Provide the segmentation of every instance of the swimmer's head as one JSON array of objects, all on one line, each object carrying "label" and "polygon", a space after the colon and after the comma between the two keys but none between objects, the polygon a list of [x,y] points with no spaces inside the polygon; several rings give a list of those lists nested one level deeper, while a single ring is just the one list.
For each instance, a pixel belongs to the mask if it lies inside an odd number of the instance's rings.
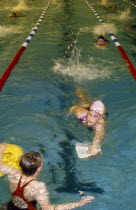
[{"label": "swimmer's head", "polygon": [[106,109],[103,103],[99,100],[98,100],[96,101],[95,101],[90,105],[89,110],[87,114],[87,125],[91,127],[91,126],[95,126],[102,117],[104,117],[106,110]]},{"label": "swimmer's head", "polygon": [[27,176],[31,176],[35,174],[37,172],[38,168],[40,168],[42,165],[41,155],[37,152],[31,151],[33,152],[29,152],[22,155],[19,162],[21,168],[23,173]]},{"label": "swimmer's head", "polygon": [[94,111],[98,113],[102,116],[104,116],[104,115],[106,111],[105,105],[104,105],[102,101],[98,100],[95,101],[90,105],[89,110]]},{"label": "swimmer's head", "polygon": [[98,38],[98,39],[102,39],[105,40],[104,36],[100,35]]},{"label": "swimmer's head", "polygon": [[111,7],[116,8],[116,5],[115,4]]},{"label": "swimmer's head", "polygon": [[109,7],[111,9],[116,9],[116,5],[115,4]]},{"label": "swimmer's head", "polygon": [[16,13],[14,12],[8,15],[9,18],[16,17]]},{"label": "swimmer's head", "polygon": [[102,35],[100,36],[99,36],[97,41],[97,45],[102,46],[106,44],[107,43],[107,39],[105,39]]}]

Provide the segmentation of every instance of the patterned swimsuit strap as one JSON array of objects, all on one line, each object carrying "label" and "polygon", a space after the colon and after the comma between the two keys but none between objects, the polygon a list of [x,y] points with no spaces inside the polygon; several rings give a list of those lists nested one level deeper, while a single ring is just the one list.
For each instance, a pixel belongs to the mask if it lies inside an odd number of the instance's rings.
[{"label": "patterned swimsuit strap", "polygon": [[30,180],[21,187],[20,185],[21,185],[22,176],[21,175],[16,189],[15,192],[20,189],[24,190],[24,188],[32,181],[37,179],[32,179]]},{"label": "patterned swimsuit strap", "polygon": [[84,116],[79,119],[81,120],[86,120],[87,115],[84,115]]},{"label": "patterned swimsuit strap", "polygon": [[32,179],[30,180],[21,187],[20,185],[21,185],[22,176],[21,176],[18,183],[16,190],[12,193],[13,196],[17,196],[23,199],[25,203],[29,204],[28,205],[28,209],[33,210],[35,210],[36,209],[32,203],[25,198],[23,192],[24,192],[24,188],[32,181],[36,180],[37,179]]}]

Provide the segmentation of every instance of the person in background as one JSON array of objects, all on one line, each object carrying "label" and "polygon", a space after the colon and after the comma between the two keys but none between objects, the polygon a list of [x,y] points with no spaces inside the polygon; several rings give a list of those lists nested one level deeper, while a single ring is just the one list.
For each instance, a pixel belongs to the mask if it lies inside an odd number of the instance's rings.
[{"label": "person in background", "polygon": [[96,42],[94,43],[95,47],[103,49],[107,48],[108,44],[108,40],[103,36],[101,36],[103,35],[99,36]]},{"label": "person in background", "polygon": [[106,108],[102,101],[100,100],[96,100],[92,102],[88,95],[86,93],[84,89],[78,88],[76,90],[76,95],[78,96],[79,100],[78,104],[71,107],[69,111],[71,112],[69,113],[74,113],[75,115],[79,120],[82,124],[84,126],[94,131],[94,137],[92,141],[92,143],[86,144],[77,143],[76,146],[76,150],[79,157],[80,158],[84,158],[92,156],[95,156],[101,153],[101,145],[103,138],[104,140],[105,132],[105,124]]},{"label": "person in background", "polygon": [[19,12],[15,12],[11,13],[7,16],[10,18],[22,17],[21,16],[23,15]]},{"label": "person in background", "polygon": [[109,5],[109,9],[113,11],[117,10],[117,6],[115,4],[110,6]]},{"label": "person in background", "polygon": [[8,202],[7,209],[10,210],[18,210],[22,209],[27,210],[36,210],[36,204],[37,202],[40,206],[42,210],[54,210],[52,209],[59,210],[68,210],[83,206],[95,199],[94,198],[93,196],[86,196],[82,198],[79,201],[71,203],[62,204],[54,205],[50,203],[49,194],[45,183],[38,181],[37,177],[41,171],[42,169],[42,162],[41,155],[37,152],[32,151],[24,154],[20,157],[19,164],[21,168],[21,170],[13,168],[9,166],[2,162],[2,160],[6,146],[6,143],[0,143],[0,169],[3,173],[8,175],[8,178],[12,195],[12,199]]}]

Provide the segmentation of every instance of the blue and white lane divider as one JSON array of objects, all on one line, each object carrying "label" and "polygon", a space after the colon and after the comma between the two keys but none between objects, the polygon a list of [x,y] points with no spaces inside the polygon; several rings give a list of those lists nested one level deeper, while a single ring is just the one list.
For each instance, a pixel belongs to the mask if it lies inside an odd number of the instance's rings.
[{"label": "blue and white lane divider", "polygon": [[52,0],[49,0],[45,9],[39,19],[35,26],[32,30],[29,35],[26,39],[24,43],[22,44],[21,48],[20,48],[15,56],[5,71],[0,79],[0,91],[1,91],[3,87],[11,72],[15,66],[18,62],[20,58],[27,46],[30,42],[32,38],[35,34],[39,26],[43,20],[44,17],[46,13],[48,8],[49,8],[51,1]]},{"label": "blue and white lane divider", "polygon": [[[128,67],[134,79],[136,80],[136,70],[130,60],[122,47],[114,35],[114,34],[109,32],[110,37],[113,42],[118,49],[121,55]],[[89,7],[94,13],[97,18],[99,19],[100,23],[104,23],[104,22],[100,16],[99,15],[89,3],[87,0],[85,0],[85,1]]]},{"label": "blue and white lane divider", "polygon": [[123,1],[128,3],[136,8],[136,4],[133,3],[127,0],[123,0]]}]

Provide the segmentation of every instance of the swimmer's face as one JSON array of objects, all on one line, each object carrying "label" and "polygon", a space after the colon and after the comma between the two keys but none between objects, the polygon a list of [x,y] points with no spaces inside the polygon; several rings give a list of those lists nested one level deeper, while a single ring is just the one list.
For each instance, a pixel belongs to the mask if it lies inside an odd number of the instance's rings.
[{"label": "swimmer's face", "polygon": [[88,110],[86,121],[87,119],[87,124],[89,127],[93,126],[97,124],[101,117],[101,115],[97,112],[93,110],[89,111]]},{"label": "swimmer's face", "polygon": [[105,45],[105,41],[102,39],[98,39],[97,43],[100,47],[101,46]]}]

